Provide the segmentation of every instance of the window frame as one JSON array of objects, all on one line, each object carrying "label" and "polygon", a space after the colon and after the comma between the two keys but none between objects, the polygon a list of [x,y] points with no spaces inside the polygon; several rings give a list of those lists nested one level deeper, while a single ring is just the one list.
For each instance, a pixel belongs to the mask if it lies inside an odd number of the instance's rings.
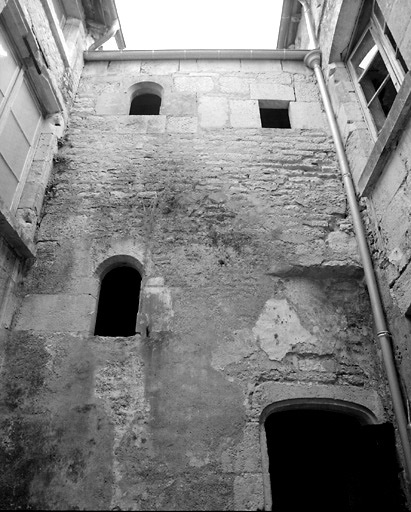
[{"label": "window frame", "polygon": [[[378,92],[383,88],[382,84],[368,102],[363,91],[360,81],[369,68],[369,64],[359,77],[352,61],[358,51],[362,47],[368,33],[374,42],[388,72],[388,76],[391,80],[397,93],[400,89],[405,77],[407,70],[403,69],[397,56],[399,52],[398,46],[394,48],[388,36],[385,32],[388,28],[387,23],[382,19],[382,15],[376,13],[377,4],[374,2],[369,23],[368,23],[357,42],[350,53],[347,62],[347,66],[353,81],[366,121],[374,140],[376,140],[381,132],[386,120],[387,115],[380,129],[378,129],[373,115],[369,106],[375,98],[378,98]],[[369,62],[371,64],[375,57]]]}]

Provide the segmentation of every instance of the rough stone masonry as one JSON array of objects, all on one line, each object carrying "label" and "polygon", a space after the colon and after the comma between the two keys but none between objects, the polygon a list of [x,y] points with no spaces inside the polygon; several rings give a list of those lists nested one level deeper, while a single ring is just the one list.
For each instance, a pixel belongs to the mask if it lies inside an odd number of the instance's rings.
[{"label": "rough stone masonry", "polygon": [[[282,61],[170,61],[87,62],[72,111],[68,132],[60,144],[37,235],[38,259],[25,280],[22,303],[6,348],[4,397],[7,409],[2,426],[5,480],[18,476],[18,506],[55,509],[192,510],[263,509],[265,477],[261,467],[260,418],[265,408],[279,400],[316,397],[349,401],[367,408],[381,421],[390,417],[380,365],[372,340],[370,311],[334,152],[313,78],[302,63]],[[135,264],[143,276],[137,334],[129,338],[93,336],[102,267],[121,261]],[[158,83],[164,90],[159,116],[129,116],[130,92],[140,82]],[[280,101],[288,105],[291,129],[261,129],[257,100]]]}]

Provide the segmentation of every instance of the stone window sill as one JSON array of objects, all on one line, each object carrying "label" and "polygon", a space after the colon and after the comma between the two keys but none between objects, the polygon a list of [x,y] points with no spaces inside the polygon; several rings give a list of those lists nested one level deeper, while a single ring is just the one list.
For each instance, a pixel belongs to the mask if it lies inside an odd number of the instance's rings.
[{"label": "stone window sill", "polygon": [[361,196],[368,196],[370,192],[382,173],[392,150],[395,148],[403,129],[409,118],[411,110],[411,72],[408,72],[396,97],[388,116],[368,159],[367,163],[364,168],[358,182],[357,190]]}]

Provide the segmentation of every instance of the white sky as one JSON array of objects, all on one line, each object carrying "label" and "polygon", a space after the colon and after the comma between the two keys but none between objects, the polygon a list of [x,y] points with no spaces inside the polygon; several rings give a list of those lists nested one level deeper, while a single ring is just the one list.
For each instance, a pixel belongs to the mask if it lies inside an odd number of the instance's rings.
[{"label": "white sky", "polygon": [[[126,45],[126,50],[193,49],[276,49],[277,38],[283,0],[207,0],[207,2],[190,0],[115,0]],[[104,50],[117,49],[113,39],[104,45]]]}]

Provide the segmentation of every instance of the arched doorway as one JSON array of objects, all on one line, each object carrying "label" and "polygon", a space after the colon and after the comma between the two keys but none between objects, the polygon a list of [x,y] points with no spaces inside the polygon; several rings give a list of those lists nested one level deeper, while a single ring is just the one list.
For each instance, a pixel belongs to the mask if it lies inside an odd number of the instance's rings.
[{"label": "arched doorway", "polygon": [[394,433],[391,423],[376,424],[371,415],[355,406],[351,407],[346,404],[316,401],[311,404],[309,400],[302,403],[289,403],[287,407],[280,407],[265,415],[263,424],[268,458],[272,508],[275,512],[294,512],[313,509],[317,512],[352,512],[383,511],[398,512],[404,510],[398,475],[399,469],[396,456]]}]

